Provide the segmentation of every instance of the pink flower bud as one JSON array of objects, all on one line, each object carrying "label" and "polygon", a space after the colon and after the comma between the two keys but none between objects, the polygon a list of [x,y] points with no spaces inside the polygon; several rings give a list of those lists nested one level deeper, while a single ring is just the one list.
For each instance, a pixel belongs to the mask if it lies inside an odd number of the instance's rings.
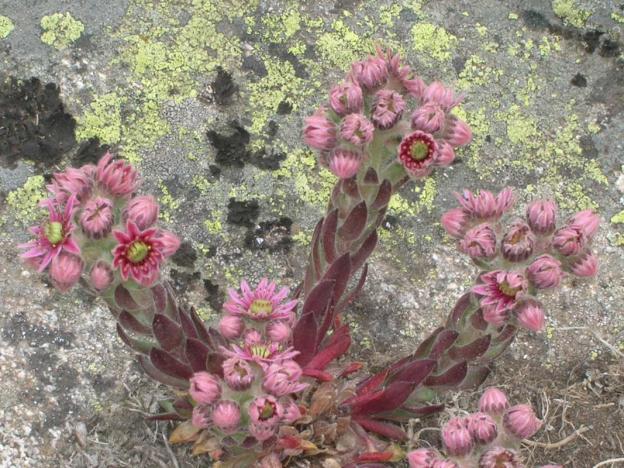
[{"label": "pink flower bud", "polygon": [[431,466],[431,468],[459,468],[459,465],[455,462],[449,459],[445,459],[441,460],[435,460]]},{"label": "pink flower bud", "polygon": [[446,131],[447,135],[445,139],[452,147],[457,147],[464,146],[470,143],[472,139],[472,133],[470,128],[468,124],[460,119],[455,117],[451,117],[447,122],[447,126],[450,120],[450,127],[448,131]]},{"label": "pink flower bud", "polygon": [[80,215],[79,221],[83,231],[87,236],[93,239],[99,239],[108,235],[111,231],[114,219],[113,210],[113,205],[111,201],[105,198],[97,197],[98,198],[88,200],[85,204]]},{"label": "pink flower bud", "polygon": [[477,196],[468,190],[464,190],[462,196],[456,193],[455,196],[460,204],[468,214],[480,219],[486,219],[498,217],[499,208],[495,196],[489,191],[485,190],[481,190]]},{"label": "pink flower bud", "polygon": [[502,309],[497,307],[491,306],[482,306],[483,319],[487,322],[497,327],[499,327],[505,324],[509,317],[510,313],[509,309]]},{"label": "pink flower bud", "polygon": [[235,339],[240,337],[243,331],[244,323],[240,316],[236,316],[230,315],[226,315],[222,317],[219,323],[219,331],[225,338],[230,339]]},{"label": "pink flower bud", "polygon": [[262,442],[270,438],[276,434],[278,428],[277,424],[268,424],[256,423],[252,422],[249,426],[249,433],[259,441]]},{"label": "pink flower bud", "polygon": [[502,414],[509,406],[508,400],[505,393],[496,387],[488,387],[483,393],[479,401],[479,408],[481,412],[487,413],[493,415]]},{"label": "pink flower bud", "polygon": [[570,256],[579,254],[585,246],[587,238],[583,229],[577,225],[569,225],[571,226],[566,226],[556,231],[553,238],[552,243],[553,247],[560,253],[565,256]]},{"label": "pink flower bud", "polygon": [[438,149],[434,156],[433,162],[436,166],[441,167],[447,167],[451,165],[455,158],[455,153],[452,147],[449,143],[445,141],[441,141],[439,145],[438,144]]},{"label": "pink flower bud", "polygon": [[364,88],[370,90],[386,82],[388,74],[386,62],[383,58],[372,56],[365,60],[353,63],[351,73],[354,80]]},{"label": "pink flower bud", "polygon": [[515,196],[511,188],[508,187],[500,191],[495,198],[496,206],[496,216],[500,218],[502,216],[511,209],[515,202]]},{"label": "pink flower bud", "polygon": [[240,408],[236,402],[228,400],[220,400],[215,406],[212,413],[212,422],[222,431],[227,434],[236,432],[241,419]]},{"label": "pink flower bud", "polygon": [[179,238],[171,232],[163,230],[158,230],[158,239],[162,245],[161,252],[164,257],[167,258],[173,255],[178,249],[181,243]]},{"label": "pink flower bud", "polygon": [[100,186],[106,190],[111,196],[128,197],[138,188],[139,182],[139,177],[137,172],[133,166],[121,160],[113,160],[113,156],[107,152],[98,162],[95,173],[96,179]]},{"label": "pink flower bud", "polygon": [[279,422],[283,414],[283,409],[280,403],[273,396],[267,395],[266,396],[256,397],[250,404],[248,410],[251,422],[257,424],[265,424],[271,426],[276,426]]},{"label": "pink flower bud", "polygon": [[287,323],[280,321],[270,322],[266,327],[266,333],[271,341],[280,343],[285,341],[289,339],[292,331],[290,327]]},{"label": "pink flower bud", "polygon": [[225,360],[222,365],[224,376],[224,380],[231,389],[238,391],[246,390],[250,387],[255,378],[255,375],[249,363],[242,359],[236,357],[232,357]]},{"label": "pink flower bud", "polygon": [[466,419],[461,418],[452,418],[442,429],[442,439],[449,455],[460,456],[466,455],[471,452],[473,445],[473,439],[467,427]]},{"label": "pink flower bud", "polygon": [[302,371],[300,366],[294,361],[287,360],[280,363],[272,363],[265,372],[263,384],[263,389],[277,397],[299,392],[307,387],[307,383],[301,383]]},{"label": "pink flower bud", "polygon": [[407,92],[412,96],[418,99],[422,99],[426,86],[424,82],[421,78],[417,76],[413,76],[412,78],[406,78],[401,80],[401,83]]},{"label": "pink flower bud", "polygon": [[326,117],[324,109],[320,108],[311,116],[305,119],[304,136],[304,142],[311,147],[319,150],[328,151],[334,148],[336,144],[336,125]]},{"label": "pink flower bud", "polygon": [[598,271],[598,261],[596,257],[590,252],[584,252],[578,257],[574,259],[570,267],[571,272],[576,276],[585,277],[593,277],[597,275]]},{"label": "pink flower bud", "polygon": [[193,374],[190,380],[189,394],[197,403],[202,405],[211,404],[221,396],[221,387],[218,378],[209,373],[204,371],[200,371]]},{"label": "pink flower bud", "polygon": [[532,437],[541,427],[542,423],[536,416],[531,406],[524,404],[519,404],[507,409],[504,415],[503,422],[506,430],[512,435],[520,439],[524,439]]},{"label": "pink flower bud", "polygon": [[98,291],[102,291],[108,288],[111,284],[113,282],[114,276],[112,269],[109,264],[103,261],[97,261],[93,267],[90,273],[90,281],[93,288]]},{"label": "pink flower bud", "polygon": [[525,468],[518,454],[513,450],[500,447],[494,447],[483,454],[479,461],[479,468],[497,468],[501,467],[508,468]]},{"label": "pink flower bud", "polygon": [[375,126],[380,129],[388,129],[395,125],[401,117],[405,107],[405,102],[401,94],[395,91],[387,89],[380,89],[375,95],[373,102],[373,111],[371,120]]},{"label": "pink flower bud", "polygon": [[555,287],[559,285],[563,276],[560,262],[556,259],[549,255],[542,255],[534,260],[527,269],[527,275],[532,284],[539,289],[545,289]]},{"label": "pink flower bud", "polygon": [[341,137],[352,144],[358,146],[362,146],[370,142],[373,138],[374,128],[373,124],[364,116],[360,114],[349,114],[344,118],[340,132]]},{"label": "pink flower bud", "polygon": [[477,226],[467,231],[464,237],[459,244],[460,250],[473,258],[492,258],[496,253],[496,236],[493,229],[489,225],[484,223]]},{"label": "pink flower bud", "polygon": [[498,434],[496,422],[488,414],[479,412],[473,414],[468,417],[468,429],[474,440],[478,443],[483,444],[487,444],[491,442],[496,438]]},{"label": "pink flower bud", "polygon": [[420,130],[432,134],[441,129],[446,117],[444,110],[437,104],[433,103],[426,103],[414,111],[411,117],[412,128],[415,130]]},{"label": "pink flower bud", "polygon": [[547,200],[539,200],[534,202],[533,202],[527,206],[526,215],[529,225],[533,231],[539,234],[551,234],[555,229],[557,210],[557,206],[553,201]]},{"label": "pink flower bud", "polygon": [[62,292],[66,292],[79,282],[83,267],[83,263],[80,257],[68,253],[62,252],[52,259],[49,270],[49,274],[55,287]]},{"label": "pink flower bud", "polygon": [[362,162],[362,156],[357,153],[345,150],[336,150],[330,155],[329,168],[332,173],[341,179],[348,179],[354,176],[358,171]]},{"label": "pink flower bud", "polygon": [[456,97],[453,91],[447,88],[439,81],[434,81],[424,90],[423,100],[428,103],[434,103],[439,105],[448,112],[451,109],[461,102],[461,97]]},{"label": "pink flower bud", "polygon": [[209,424],[209,417],[207,413],[207,408],[199,406],[196,406],[193,410],[192,414],[191,423],[194,427],[202,429],[208,428]]},{"label": "pink flower bud", "polygon": [[590,239],[594,236],[598,229],[600,222],[600,217],[590,210],[585,210],[577,213],[571,217],[568,221],[567,225],[576,225],[580,227],[584,233],[586,237]]},{"label": "pink flower bud", "polygon": [[343,116],[347,114],[361,112],[363,103],[363,95],[362,90],[359,85],[351,81],[347,81],[332,88],[329,101],[331,108],[339,115]]},{"label": "pink flower bud", "polygon": [[282,421],[287,424],[292,424],[302,417],[300,408],[293,399],[288,397],[285,397],[280,400],[283,410]]},{"label": "pink flower bud", "polygon": [[519,324],[523,327],[531,331],[536,332],[542,331],[544,329],[545,319],[544,311],[540,303],[532,299],[528,299],[517,306],[516,315]]},{"label": "pink flower bud", "polygon": [[533,252],[535,241],[535,236],[528,225],[521,221],[515,221],[506,233],[504,234],[501,245],[501,250],[504,258],[512,262],[520,262],[529,258]]},{"label": "pink flower bud", "polygon": [[149,195],[133,197],[128,204],[125,213],[125,219],[133,221],[142,231],[150,227],[157,221],[159,214],[159,206],[154,197]]},{"label": "pink flower bud", "polygon": [[440,460],[440,455],[436,451],[431,449],[422,448],[410,452],[406,455],[409,463],[409,468],[430,468],[434,462]]},{"label": "pink flower bud", "polygon": [[449,235],[456,238],[463,237],[468,220],[468,216],[463,209],[459,208],[455,208],[448,211],[443,214],[441,218],[441,222],[442,226]]},{"label": "pink flower bud", "polygon": [[93,186],[93,178],[95,170],[95,166],[91,165],[86,165],[80,168],[68,168],[63,172],[55,173],[51,184],[46,186],[49,192],[53,194],[55,199],[60,203],[64,204],[71,195],[75,194],[81,203],[85,198],[89,196]]}]

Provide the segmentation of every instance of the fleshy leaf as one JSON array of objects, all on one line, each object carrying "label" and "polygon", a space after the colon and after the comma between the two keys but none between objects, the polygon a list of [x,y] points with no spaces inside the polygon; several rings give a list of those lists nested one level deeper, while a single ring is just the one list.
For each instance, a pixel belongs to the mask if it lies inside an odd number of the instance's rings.
[{"label": "fleshy leaf", "polygon": [[357,239],[361,234],[366,224],[368,213],[365,201],[362,201],[353,208],[338,230],[338,234],[342,240],[349,242]]},{"label": "fleshy leaf", "polygon": [[138,355],[137,360],[140,366],[148,376],[157,381],[169,386],[184,390],[188,390],[189,384],[187,380],[177,378],[162,372],[154,366],[148,357],[143,355]]},{"label": "fleshy leaf", "polygon": [[142,323],[126,310],[122,310],[117,319],[124,329],[127,329],[135,333],[143,335],[151,335],[151,329],[147,326]]},{"label": "fleshy leaf", "polygon": [[322,229],[322,243],[326,262],[329,263],[333,262],[336,256],[336,250],[335,241],[338,219],[338,210],[334,208],[326,217],[323,222]]},{"label": "fleshy leaf", "polygon": [[448,351],[448,355],[454,360],[473,360],[485,353],[490,345],[491,337],[489,334],[478,338],[464,346],[454,346]]},{"label": "fleshy leaf", "polygon": [[[394,440],[402,441],[407,439],[407,436],[403,430],[397,426],[389,423],[385,423],[374,419],[362,417],[354,417],[355,421],[368,431],[373,432]],[[381,459],[376,461],[382,461]]]},{"label": "fleshy leaf", "polygon": [[153,348],[150,352],[150,359],[155,368],[166,374],[176,378],[188,380],[192,377],[193,373],[192,369],[172,356],[168,353],[158,348]]},{"label": "fleshy leaf", "polygon": [[122,326],[118,323],[116,326],[117,332],[121,340],[129,347],[135,351],[139,353],[145,354],[149,354],[154,345],[152,342],[145,340],[140,340],[132,338],[126,333]]},{"label": "fleshy leaf", "polygon": [[383,207],[389,204],[392,193],[392,187],[390,182],[386,179],[384,179],[380,186],[374,201],[371,205],[371,210],[378,210]]},{"label": "fleshy leaf", "polygon": [[152,326],[154,335],[164,350],[169,351],[175,348],[181,343],[183,336],[182,328],[172,320],[162,314],[155,314]]},{"label": "fleshy leaf", "polygon": [[458,385],[463,381],[466,376],[468,367],[466,361],[462,361],[448,369],[441,374],[437,375],[431,375],[426,379],[425,384],[430,387],[453,387]]},{"label": "fleshy leaf", "polygon": [[170,443],[175,444],[186,443],[191,442],[197,439],[199,433],[202,429],[196,427],[191,424],[191,421],[186,421],[186,422],[179,424],[170,435],[169,440]]},{"label": "fleshy leaf", "polygon": [[206,370],[207,361],[210,350],[207,346],[197,339],[189,338],[186,341],[185,351],[186,357],[193,371],[198,372]]}]

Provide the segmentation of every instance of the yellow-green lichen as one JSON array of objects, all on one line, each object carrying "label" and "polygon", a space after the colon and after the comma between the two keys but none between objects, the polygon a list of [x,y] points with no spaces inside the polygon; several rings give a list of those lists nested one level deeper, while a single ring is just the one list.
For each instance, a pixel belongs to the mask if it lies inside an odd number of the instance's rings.
[{"label": "yellow-green lichen", "polygon": [[68,12],[66,13],[56,13],[51,15],[45,16],[41,19],[41,27],[44,32],[41,36],[41,40],[46,44],[50,45],[58,49],[64,49],[80,38],[84,30],[84,24],[75,18]]},{"label": "yellow-green lichen", "polygon": [[121,114],[121,106],[125,102],[125,98],[119,96],[115,93],[109,93],[100,96],[93,100],[85,114],[79,120],[76,134],[77,140],[84,140],[96,137],[103,143],[110,144],[115,144],[119,142],[121,138],[122,127]]},{"label": "yellow-green lichen", "polygon": [[514,21],[519,19],[519,15],[517,13],[513,12],[512,12],[508,14],[508,19],[513,20],[515,20]]},{"label": "yellow-green lichen", "polygon": [[507,135],[510,141],[514,144],[523,144],[530,147],[534,147],[539,144],[535,138],[538,134],[538,130],[535,120],[531,117],[522,112],[518,105],[512,105],[508,110],[504,116],[507,127]]},{"label": "yellow-green lichen", "polygon": [[488,65],[486,59],[478,55],[474,54],[469,57],[459,75],[458,88],[463,90],[467,90],[472,87],[488,85],[494,82],[497,82],[504,73],[502,70],[494,68]]},{"label": "yellow-green lichen", "polygon": [[[277,43],[284,43],[301,29],[301,15],[297,7],[291,7],[277,14],[272,14],[262,17],[261,22],[264,28],[264,37],[266,41]],[[249,28],[248,31],[251,32],[253,28]]]},{"label": "yellow-green lichen", "polygon": [[354,61],[362,59],[368,53],[372,53],[374,49],[373,41],[369,38],[361,37],[347,26],[343,20],[339,19],[333,22],[331,31],[321,34],[316,44],[316,48],[319,53],[322,60],[328,66],[339,70],[344,69]]},{"label": "yellow-green lichen", "polygon": [[180,205],[180,201],[174,198],[165,184],[161,182],[159,186],[162,193],[159,199],[161,207],[160,218],[167,223],[171,223],[174,212],[178,209]]},{"label": "yellow-green lichen", "polygon": [[616,224],[624,224],[624,210],[619,213],[615,215],[611,218],[611,223]]},{"label": "yellow-green lichen", "polygon": [[12,32],[14,28],[14,24],[11,19],[5,16],[0,15],[0,39],[4,39],[5,38]]},{"label": "yellow-green lichen", "polygon": [[421,54],[424,58],[429,57],[439,61],[442,61],[450,59],[457,43],[457,38],[453,35],[449,33],[443,28],[430,23],[423,22],[415,24],[411,29],[412,41],[412,47],[417,53]]},{"label": "yellow-green lichen", "polygon": [[41,217],[42,211],[38,205],[40,201],[46,198],[47,193],[45,187],[45,182],[44,177],[40,175],[36,175],[28,178],[22,187],[12,191],[7,196],[6,203],[9,208],[8,213],[10,217],[14,218],[16,226],[25,226],[31,224]]},{"label": "yellow-green lichen", "polygon": [[624,15],[617,12],[613,12],[611,15],[611,18],[615,21],[624,24]]},{"label": "yellow-green lichen", "polygon": [[379,10],[379,20],[381,24],[387,27],[392,27],[395,21],[399,16],[403,10],[403,6],[399,4],[394,3],[386,6],[382,6]]},{"label": "yellow-green lichen", "polygon": [[552,0],[552,6],[553,12],[567,23],[580,28],[585,26],[586,21],[592,15],[591,11],[585,10],[579,7],[576,0]]}]

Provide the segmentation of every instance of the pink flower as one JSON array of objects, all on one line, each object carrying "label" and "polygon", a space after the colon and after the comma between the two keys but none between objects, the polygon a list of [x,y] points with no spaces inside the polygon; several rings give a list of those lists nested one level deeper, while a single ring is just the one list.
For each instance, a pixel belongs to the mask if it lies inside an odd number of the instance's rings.
[{"label": "pink flower", "polygon": [[264,277],[253,291],[244,279],[240,286],[241,294],[232,288],[228,289],[229,298],[223,306],[226,312],[230,314],[242,316],[255,320],[285,320],[289,322],[294,318],[294,314],[293,310],[297,304],[296,300],[284,302],[289,293],[289,289],[284,287],[276,292],[277,286],[275,282],[270,282]]},{"label": "pink flower", "polygon": [[254,423],[252,422],[249,426],[249,433],[259,441],[262,442],[267,440],[277,433],[277,425],[266,424],[260,423]]},{"label": "pink flower", "polygon": [[56,288],[62,292],[65,292],[72,288],[79,281],[83,267],[83,263],[80,257],[69,253],[61,252],[60,254],[53,258],[50,264],[49,274]]},{"label": "pink flower", "polygon": [[239,391],[248,389],[251,385],[255,378],[255,375],[251,367],[247,361],[236,357],[232,357],[225,360],[222,365],[224,375],[224,379],[229,387],[234,390]]},{"label": "pink flower", "polygon": [[113,271],[109,264],[105,262],[100,260],[95,263],[91,270],[90,275],[90,281],[93,288],[98,291],[102,291],[106,289],[112,284],[114,277]]},{"label": "pink flower", "polygon": [[441,223],[446,232],[453,237],[458,238],[463,236],[467,225],[468,220],[468,216],[461,207],[460,208],[452,209],[444,213],[441,218]]},{"label": "pink flower", "polygon": [[453,148],[448,142],[444,141],[440,141],[438,144],[438,149],[434,156],[433,162],[435,166],[442,167],[447,167],[451,165],[455,158],[455,153]]},{"label": "pink flower", "polygon": [[477,226],[467,231],[464,237],[459,244],[460,250],[473,258],[492,258],[496,253],[496,236],[493,229],[489,225],[484,223]]},{"label": "pink flower", "polygon": [[431,449],[422,448],[407,453],[407,457],[409,464],[409,468],[430,468],[436,460],[440,460],[439,455],[436,451]]},{"label": "pink flower", "polygon": [[483,319],[487,322],[497,327],[499,327],[506,323],[510,315],[510,309],[499,309],[495,307],[491,306],[486,306],[482,308]]},{"label": "pink flower", "polygon": [[208,428],[210,420],[205,407],[196,406],[193,410],[192,414],[191,423],[194,427],[201,429]]},{"label": "pink flower", "polygon": [[268,395],[257,397],[250,403],[248,410],[251,422],[257,424],[266,424],[272,426],[276,426],[281,419],[283,413],[283,409],[280,403],[273,396]]},{"label": "pink flower", "polygon": [[426,103],[431,103],[439,105],[446,112],[450,111],[454,107],[462,101],[463,97],[456,97],[454,91],[445,87],[440,81],[434,81],[424,90],[423,97],[423,101]]},{"label": "pink flower", "polygon": [[[419,99],[422,97],[425,87],[426,87],[422,79],[414,74],[410,67],[401,63],[401,59],[399,54],[394,54],[389,50],[384,54],[382,50],[378,50],[378,56],[385,58],[387,70],[390,78],[396,80],[409,94]],[[390,82],[389,87],[393,87],[394,83]]]},{"label": "pink flower", "polygon": [[89,237],[93,239],[100,239],[108,235],[112,228],[114,220],[113,204],[109,199],[98,197],[86,201],[79,218],[80,224],[84,233]]},{"label": "pink flower", "polygon": [[571,217],[568,221],[567,225],[576,225],[580,227],[584,233],[586,237],[590,239],[594,236],[598,229],[600,223],[600,219],[595,213],[590,210],[585,210],[577,213]]},{"label": "pink flower", "polygon": [[304,136],[304,142],[311,147],[319,150],[328,151],[334,148],[336,144],[336,125],[325,116],[325,110],[321,107],[311,116],[305,119]]},{"label": "pink flower", "polygon": [[374,128],[373,124],[363,115],[353,113],[355,114],[350,114],[345,117],[342,124],[340,133],[342,138],[354,145],[358,146],[362,146],[370,142],[373,138]]},{"label": "pink flower", "polygon": [[398,92],[388,89],[381,89],[375,94],[373,102],[373,110],[371,119],[375,127],[382,129],[388,129],[395,125],[399,119],[400,119],[405,108],[405,102],[402,96]]},{"label": "pink flower", "polygon": [[452,147],[459,147],[469,144],[472,139],[472,133],[468,124],[457,117],[451,116],[446,120],[445,139]]},{"label": "pink flower", "polygon": [[510,209],[514,202],[514,198],[512,190],[508,188],[502,191],[495,197],[490,191],[484,190],[480,191],[478,196],[467,190],[464,190],[463,195],[455,194],[458,201],[467,213],[477,218],[484,219],[494,218],[498,220],[504,213]]},{"label": "pink flower", "polygon": [[301,367],[295,361],[287,360],[280,363],[272,363],[265,372],[263,384],[263,389],[269,393],[278,397],[300,392],[308,386],[308,384],[300,382],[302,375]]},{"label": "pink flower", "polygon": [[130,277],[143,286],[147,287],[151,286],[158,277],[160,266],[165,257],[163,253],[163,245],[158,235],[158,229],[152,228],[141,231],[132,221],[128,221],[126,227],[126,232],[114,230],[113,234],[119,244],[112,251],[114,256],[113,266],[120,269],[121,276],[125,282]]},{"label": "pink flower", "polygon": [[329,101],[331,109],[339,115],[343,116],[347,114],[361,112],[363,103],[363,95],[362,90],[359,85],[349,80],[331,88]]},{"label": "pink flower", "polygon": [[224,315],[221,319],[219,323],[219,330],[222,335],[228,339],[235,339],[240,337],[242,333],[244,327],[244,323],[240,316]]},{"label": "pink flower", "polygon": [[424,132],[432,134],[440,130],[445,122],[446,116],[445,112],[437,103],[426,103],[414,111],[411,117],[412,127],[415,130],[420,130]]},{"label": "pink flower", "polygon": [[158,239],[161,245],[161,252],[164,257],[167,258],[175,254],[179,247],[181,242],[179,238],[174,234],[168,231],[162,230],[157,230],[156,233]]},{"label": "pink flower", "polygon": [[76,195],[72,195],[68,199],[63,210],[56,201],[51,199],[42,201],[41,205],[48,208],[49,218],[43,225],[30,228],[30,230],[37,238],[27,243],[18,245],[20,249],[29,249],[20,255],[38,265],[38,271],[42,273],[54,258],[64,251],[76,255],[80,255],[80,249],[71,234],[74,228],[72,220],[76,209],[77,200]]},{"label": "pink flower", "polygon": [[540,303],[532,299],[528,299],[519,305],[516,310],[516,317],[520,325],[529,330],[534,332],[538,332],[544,330],[545,320],[545,316],[544,311]]},{"label": "pink flower", "polygon": [[233,343],[229,349],[222,346],[220,348],[223,354],[228,357],[235,357],[247,361],[251,361],[256,363],[265,369],[272,363],[284,360],[291,359],[300,353],[291,347],[284,350],[280,344],[272,342],[267,343],[265,342],[251,345],[246,343],[242,348]]},{"label": "pink flower", "polygon": [[215,406],[212,413],[212,421],[220,430],[227,434],[236,432],[241,419],[240,408],[236,402],[228,400],[220,400]]},{"label": "pink flower", "polygon": [[431,135],[420,131],[417,131],[405,136],[398,147],[398,158],[405,168],[406,172],[411,176],[415,178],[419,178],[428,175],[431,171],[431,167],[434,161],[434,156],[437,151],[437,144]]},{"label": "pink flower", "polygon": [[348,179],[354,176],[358,171],[362,163],[362,156],[357,153],[345,150],[336,150],[330,155],[329,168],[332,173],[341,179]]},{"label": "pink flower", "polygon": [[95,173],[96,179],[100,186],[106,190],[110,195],[120,197],[128,197],[138,188],[139,182],[138,173],[132,165],[120,160],[113,161],[113,157],[108,151],[98,162]]},{"label": "pink flower", "polygon": [[221,397],[221,386],[218,378],[207,372],[201,371],[193,374],[190,380],[190,384],[189,393],[191,396],[198,404],[207,405],[212,403]]},{"label": "pink flower", "polygon": [[504,410],[508,408],[509,406],[508,400],[504,392],[495,387],[490,387],[484,391],[479,401],[479,407],[481,412],[487,413],[495,415],[502,414]]},{"label": "pink flower", "polygon": [[539,234],[551,234],[555,229],[557,210],[557,206],[553,201],[547,200],[539,200],[534,202],[533,202],[527,206],[526,215],[529,225],[533,231]]},{"label": "pink flower", "polygon": [[525,468],[517,452],[511,449],[507,449],[502,447],[494,447],[483,454],[479,461],[479,468]]},{"label": "pink flower", "polygon": [[480,303],[483,309],[492,308],[498,313],[513,308],[526,291],[528,286],[527,282],[523,275],[515,272],[499,270],[495,270],[481,275],[480,279],[482,283],[478,284],[472,288],[473,292],[481,296]]},{"label": "pink flower", "polygon": [[559,229],[555,233],[552,242],[553,247],[560,253],[565,256],[578,255],[584,248],[587,242],[587,237],[585,233],[585,230],[578,225],[570,225]]},{"label": "pink flower", "polygon": [[533,252],[535,241],[535,236],[528,225],[522,221],[518,220],[512,224],[508,231],[504,234],[501,245],[501,250],[504,258],[512,262],[520,262],[529,258]]},{"label": "pink flower", "polygon": [[541,427],[542,423],[536,416],[531,406],[524,404],[520,404],[507,409],[503,418],[503,422],[506,429],[510,434],[520,439],[524,439],[529,438],[535,434]]},{"label": "pink flower", "polygon": [[55,173],[51,184],[47,185],[48,191],[53,194],[55,199],[61,204],[66,202],[71,195],[76,195],[78,201],[82,201],[90,194],[94,181],[93,177],[95,170],[95,166],[91,165],[86,165],[80,168],[68,168],[63,172]]},{"label": "pink flower", "polygon": [[351,73],[354,80],[364,88],[369,90],[385,83],[388,77],[386,62],[383,58],[371,56],[365,60],[353,63]]},{"label": "pink flower", "polygon": [[593,277],[597,275],[598,271],[598,259],[590,252],[583,252],[579,257],[575,258],[570,266],[570,269],[573,274],[580,277]]},{"label": "pink flower", "polygon": [[487,444],[493,441],[498,435],[497,427],[496,423],[490,415],[481,412],[479,413],[474,413],[468,417],[468,429],[471,435],[476,442],[482,444]]},{"label": "pink flower", "polygon": [[296,403],[293,399],[288,397],[280,398],[280,402],[283,408],[282,421],[287,424],[292,424],[302,417],[301,411]]},{"label": "pink flower", "polygon": [[150,195],[133,197],[129,202],[124,213],[124,219],[133,221],[142,230],[149,228],[157,221],[159,214],[159,206],[154,197]]},{"label": "pink flower", "polygon": [[537,258],[531,263],[527,269],[527,275],[530,282],[539,289],[545,289],[555,287],[559,285],[563,275],[561,268],[561,263],[556,259],[549,255],[545,254]]},{"label": "pink flower", "polygon": [[445,447],[450,455],[459,456],[467,455],[471,451],[474,444],[472,437],[468,429],[466,420],[462,418],[453,418],[447,422],[445,426],[442,429],[442,439]]},{"label": "pink flower", "polygon": [[289,339],[291,335],[292,331],[289,325],[282,321],[277,321],[271,322],[266,326],[266,333],[271,341],[280,343],[285,341]]}]

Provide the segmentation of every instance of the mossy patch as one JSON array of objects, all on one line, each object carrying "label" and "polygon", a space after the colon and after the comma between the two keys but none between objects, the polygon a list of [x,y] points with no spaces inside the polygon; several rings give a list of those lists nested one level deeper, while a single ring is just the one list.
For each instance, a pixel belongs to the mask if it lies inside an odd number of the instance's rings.
[{"label": "mossy patch", "polygon": [[435,60],[444,61],[450,59],[458,41],[456,37],[448,32],[443,28],[430,23],[423,22],[415,24],[411,29],[412,43],[412,47],[416,52],[420,54],[425,58],[429,57]]},{"label": "mossy patch", "polygon": [[584,27],[587,20],[591,15],[591,11],[585,10],[579,7],[576,0],[553,0],[552,4],[553,12],[567,23],[579,28]]},{"label": "mossy patch", "polygon": [[11,19],[5,16],[0,15],[0,39],[4,39],[5,38],[12,32],[14,28],[14,24]]},{"label": "mossy patch", "polygon": [[80,38],[84,30],[84,24],[75,18],[68,12],[66,13],[56,13],[51,15],[45,16],[41,19],[41,27],[44,32],[41,36],[42,42],[58,49],[64,49]]},{"label": "mossy patch", "polygon": [[36,175],[28,178],[22,187],[12,191],[7,196],[6,202],[9,209],[7,214],[15,220],[14,225],[22,227],[32,224],[40,218],[43,212],[39,206],[39,202],[43,200],[48,196],[46,191],[44,177],[40,175]]}]

